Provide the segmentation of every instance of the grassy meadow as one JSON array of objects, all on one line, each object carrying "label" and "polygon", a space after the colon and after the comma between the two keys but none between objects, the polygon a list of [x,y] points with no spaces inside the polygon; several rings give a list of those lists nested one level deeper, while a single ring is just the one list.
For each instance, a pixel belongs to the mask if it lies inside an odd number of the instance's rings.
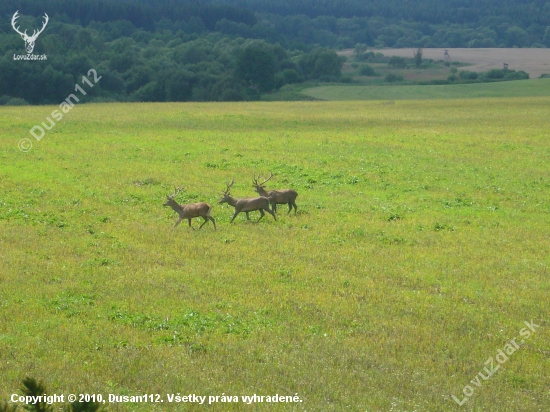
[{"label": "grassy meadow", "polygon": [[458,84],[442,85],[378,85],[320,86],[307,88],[299,92],[308,97],[323,100],[405,100],[438,99],[496,98],[509,97],[537,97],[550,96],[550,78],[543,78],[539,79],[485,83]]},{"label": "grassy meadow", "polygon": [[[216,403],[212,405],[174,404],[105,404],[110,411],[186,410],[407,411],[550,411],[550,335],[548,318],[550,285],[550,97],[400,101],[135,104],[77,104],[39,143],[27,131],[44,120],[56,107],[1,107],[0,112],[0,404],[19,390],[21,380],[28,375],[43,380],[52,393],[138,395],[142,394],[253,395],[298,395],[302,402],[283,404]],[[243,213],[230,225],[233,207],[217,204],[226,183],[234,178],[233,196],[253,197],[252,175],[275,173],[267,188],[293,188],[299,192],[297,215],[286,215],[286,206],[280,205],[277,222],[268,214],[259,222],[247,222]],[[177,214],[161,205],[176,185],[186,189],[176,200],[183,202],[209,201],[218,231],[208,222],[201,231],[188,229],[186,220],[173,230]],[[540,326],[492,377],[476,386],[471,381],[530,320]],[[20,152],[17,141],[28,136],[34,145],[29,153]],[[460,408],[450,396],[462,399],[466,384],[475,391]]]}]

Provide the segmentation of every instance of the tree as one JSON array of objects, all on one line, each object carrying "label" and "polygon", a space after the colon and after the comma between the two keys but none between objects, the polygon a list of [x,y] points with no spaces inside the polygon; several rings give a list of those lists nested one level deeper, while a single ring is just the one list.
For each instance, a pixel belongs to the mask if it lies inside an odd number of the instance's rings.
[{"label": "tree", "polygon": [[405,58],[398,56],[392,56],[388,62],[388,65],[392,67],[403,68],[404,68],[407,66]]},{"label": "tree", "polygon": [[390,73],[385,77],[384,81],[391,83],[402,81],[404,80],[404,76],[393,73]]},{"label": "tree", "polygon": [[423,56],[422,58],[423,54],[422,48],[418,48],[416,52],[414,54],[415,65],[418,67],[422,64]]},{"label": "tree", "polygon": [[519,46],[517,47],[529,46],[529,36],[527,32],[521,28],[516,26],[513,26],[507,29],[505,34],[506,40],[506,44],[508,47]]},{"label": "tree", "polygon": [[331,76],[340,77],[341,73],[342,60],[336,53],[334,50],[325,49],[317,55],[317,59],[315,63],[315,70],[314,72],[317,77],[326,76]]},{"label": "tree", "polygon": [[323,76],[340,77],[341,73],[342,60],[336,53],[334,50],[323,48],[318,48],[309,53],[302,56],[299,62],[299,66],[305,78],[317,79]]},{"label": "tree", "polygon": [[278,70],[278,63],[273,49],[266,43],[262,41],[252,43],[247,46],[238,53],[236,61],[235,74],[236,78],[245,82],[250,86],[258,88],[262,92],[266,92],[272,90],[275,86],[275,74]]},{"label": "tree", "polygon": [[550,47],[550,26],[547,26],[545,32],[542,42],[542,43],[548,47]]},{"label": "tree", "polygon": [[367,45],[363,43],[357,43],[354,50],[356,55],[356,58],[360,58],[358,57],[367,50]]},{"label": "tree", "polygon": [[116,53],[111,56],[110,61],[110,67],[111,69],[120,73],[123,73],[131,69],[131,67],[135,64],[136,56],[135,51],[127,50],[121,53]]},{"label": "tree", "polygon": [[191,99],[192,91],[192,84],[194,80],[193,74],[184,70],[180,70],[176,72],[171,71],[165,80],[166,101],[188,101]]},{"label": "tree", "polygon": [[91,30],[87,29],[80,29],[75,35],[73,41],[72,47],[75,49],[82,50],[93,45],[93,34]]},{"label": "tree", "polygon": [[375,76],[376,74],[376,73],[372,67],[373,66],[367,65],[362,65],[359,69],[359,73],[360,75],[369,76]]}]

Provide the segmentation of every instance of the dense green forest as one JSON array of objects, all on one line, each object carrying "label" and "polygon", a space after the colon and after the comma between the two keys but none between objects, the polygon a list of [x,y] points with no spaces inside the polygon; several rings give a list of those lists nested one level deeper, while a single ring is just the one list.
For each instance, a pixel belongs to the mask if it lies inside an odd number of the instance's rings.
[{"label": "dense green forest", "polygon": [[[102,78],[85,98],[97,101],[174,101],[253,100],[286,84],[308,81],[339,81],[341,74],[341,60],[333,49],[351,48],[359,43],[374,47],[550,47],[550,2],[535,0],[531,1],[461,0],[446,2],[435,0],[396,0],[374,1],[346,0],[304,0],[299,2],[286,0],[116,0],[46,0],[39,2],[27,0],[6,0],[3,4],[0,26],[0,104],[29,103],[37,104],[56,103],[66,98],[80,78],[93,67]],[[24,42],[11,26],[12,14],[18,10],[21,16],[17,23],[30,32],[41,27],[44,12],[51,17],[47,27],[37,40],[33,54],[48,56],[46,61],[15,61],[14,55],[25,54]]]}]

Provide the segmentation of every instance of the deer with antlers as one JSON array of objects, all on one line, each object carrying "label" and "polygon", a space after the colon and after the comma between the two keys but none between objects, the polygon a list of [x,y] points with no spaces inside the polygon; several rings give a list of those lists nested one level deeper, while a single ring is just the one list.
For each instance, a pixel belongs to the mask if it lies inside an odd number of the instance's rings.
[{"label": "deer with antlers", "polygon": [[260,210],[261,215],[258,221],[265,216],[264,210],[271,214],[277,221],[275,214],[269,207],[270,203],[268,198],[262,197],[238,199],[234,198],[230,195],[230,191],[235,181],[226,184],[227,188],[223,193],[223,196],[219,203],[227,203],[235,208],[235,212],[230,223],[232,223],[236,216],[241,212],[245,212],[248,221],[249,219],[249,212],[251,211]]},{"label": "deer with antlers", "polygon": [[183,189],[183,187],[179,188],[175,188],[175,192],[172,196],[167,195],[167,201],[162,205],[166,207],[169,206],[180,216],[174,227],[175,228],[184,219],[188,219],[190,227],[194,230],[191,223],[191,219],[197,217],[203,217],[204,221],[199,228],[200,229],[210,220],[214,225],[216,231],[216,224],[214,218],[210,214],[212,207],[208,203],[202,202],[182,205],[177,203],[174,199]]},{"label": "deer with antlers", "polygon": [[18,10],[13,15],[11,23],[13,28],[22,38],[25,42],[25,47],[28,54],[32,53],[34,48],[36,39],[42,32],[45,28],[49,20],[48,16],[45,12],[44,17],[43,27],[39,30],[34,30],[31,36],[27,35],[27,29],[23,32],[19,31],[19,27],[20,26],[16,27],[16,20],[20,17],[18,14]]},{"label": "deer with antlers", "polygon": [[253,185],[257,193],[261,196],[269,198],[273,211],[276,212],[276,204],[288,204],[289,209],[287,214],[291,212],[293,207],[296,215],[297,210],[297,206],[295,202],[298,194],[295,190],[289,189],[276,190],[266,191],[264,185],[274,176],[272,172],[270,172],[270,176],[261,183],[259,183],[260,175],[257,178],[253,176]]}]

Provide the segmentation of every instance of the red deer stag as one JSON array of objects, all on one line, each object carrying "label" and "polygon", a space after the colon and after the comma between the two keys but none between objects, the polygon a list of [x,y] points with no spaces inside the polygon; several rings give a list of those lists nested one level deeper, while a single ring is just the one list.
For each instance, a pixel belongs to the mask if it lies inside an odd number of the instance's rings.
[{"label": "red deer stag", "polygon": [[261,183],[257,182],[260,178],[260,176],[257,178],[253,177],[253,186],[255,187],[255,191],[261,196],[268,197],[272,206],[272,210],[276,213],[276,204],[288,204],[289,208],[288,212],[289,214],[294,206],[295,215],[297,211],[297,206],[295,202],[298,194],[295,190],[289,189],[276,190],[266,191],[264,185],[273,177],[273,173],[270,171],[270,176]]},{"label": "red deer stag", "polygon": [[190,227],[194,230],[191,223],[191,219],[197,217],[203,217],[205,221],[203,223],[199,228],[200,229],[210,220],[214,225],[216,231],[216,224],[214,218],[210,214],[212,207],[208,203],[202,202],[197,203],[180,205],[174,199],[183,189],[183,187],[179,188],[175,188],[175,193],[169,197],[167,194],[167,201],[162,205],[166,207],[169,206],[180,216],[174,227],[175,228],[184,219],[188,219]]},{"label": "red deer stag", "polygon": [[249,215],[250,211],[260,210],[261,215],[258,221],[265,216],[264,210],[271,214],[275,220],[277,220],[275,215],[269,207],[269,199],[265,197],[248,198],[240,199],[233,198],[230,194],[230,190],[234,183],[234,179],[231,183],[226,184],[227,186],[226,190],[224,191],[223,196],[219,203],[227,203],[235,208],[235,212],[232,219],[230,223],[232,223],[236,216],[241,212],[245,212],[247,219],[250,220]]}]

